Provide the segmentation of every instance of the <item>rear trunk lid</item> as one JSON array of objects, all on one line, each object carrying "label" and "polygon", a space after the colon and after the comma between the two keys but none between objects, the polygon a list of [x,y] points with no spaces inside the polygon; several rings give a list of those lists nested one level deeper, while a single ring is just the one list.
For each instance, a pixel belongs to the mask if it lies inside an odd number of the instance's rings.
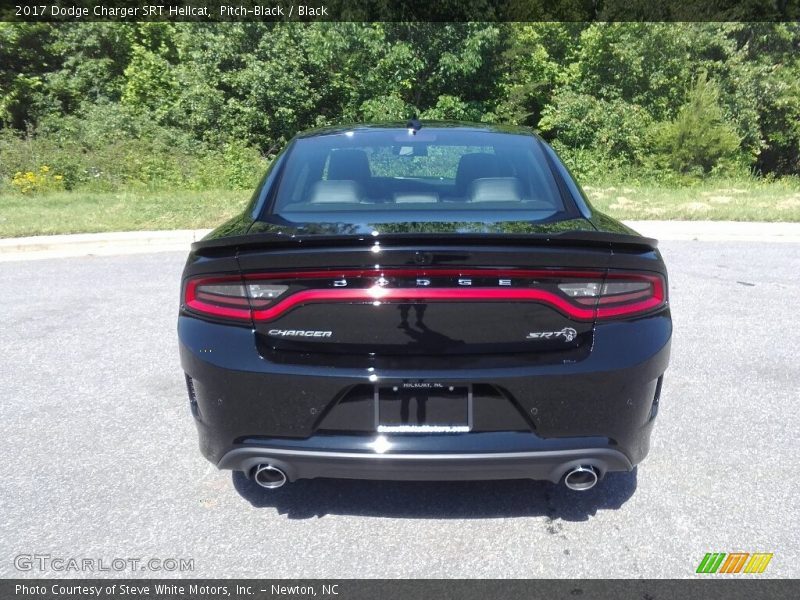
[{"label": "rear trunk lid", "polygon": [[376,355],[458,355],[521,352],[576,352],[590,348],[598,299],[575,289],[592,281],[602,284],[619,251],[626,268],[641,264],[641,256],[654,253],[654,242],[628,233],[588,231],[589,222],[579,220],[545,224],[483,224],[484,231],[470,223],[472,231],[455,231],[450,224],[437,230],[437,224],[424,223],[420,232],[413,225],[388,231],[381,225],[282,226],[260,222],[245,235],[196,243],[195,252],[211,252],[234,245],[241,274],[253,308],[253,324],[259,347],[266,351]]}]

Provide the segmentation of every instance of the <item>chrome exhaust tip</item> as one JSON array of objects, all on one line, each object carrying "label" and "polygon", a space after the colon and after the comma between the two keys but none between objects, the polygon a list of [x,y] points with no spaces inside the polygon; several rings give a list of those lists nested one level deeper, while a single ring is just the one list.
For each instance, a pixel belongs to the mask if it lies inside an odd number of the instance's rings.
[{"label": "chrome exhaust tip", "polygon": [[588,465],[581,465],[571,469],[564,475],[564,483],[569,490],[581,491],[585,491],[594,487],[598,481],[598,475],[595,467]]},{"label": "chrome exhaust tip", "polygon": [[268,464],[260,464],[255,469],[253,477],[256,483],[261,487],[267,489],[276,489],[281,487],[286,483],[287,479],[286,474],[280,469]]}]

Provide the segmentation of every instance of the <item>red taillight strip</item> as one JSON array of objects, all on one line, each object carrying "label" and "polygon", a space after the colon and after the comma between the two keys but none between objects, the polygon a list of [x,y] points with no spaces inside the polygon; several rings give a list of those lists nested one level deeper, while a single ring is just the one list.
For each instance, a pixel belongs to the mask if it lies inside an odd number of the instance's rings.
[{"label": "red taillight strip", "polygon": [[251,320],[251,311],[248,309],[241,309],[225,307],[206,303],[196,299],[192,300],[187,299],[186,306],[198,312],[214,316],[247,320]]},{"label": "red taillight strip", "polygon": [[[302,290],[282,299],[269,308],[251,310],[226,307],[207,303],[197,293],[198,286],[219,283],[241,282],[242,278],[238,276],[202,277],[186,281],[185,306],[214,316],[261,321],[271,320],[300,305],[321,302],[340,302],[361,301],[365,302],[442,301],[533,301],[548,304],[571,318],[582,320],[607,318],[648,311],[662,305],[666,301],[663,280],[660,276],[637,273],[585,271],[488,269],[375,269],[368,270],[312,271],[259,273],[243,275],[245,280],[330,278],[334,277],[437,276],[521,277],[561,279],[609,279],[646,280],[652,284],[652,295],[640,302],[618,306],[600,306],[596,308],[583,308],[556,294],[544,290],[516,288],[387,288],[375,286],[371,288],[343,288]],[[598,303],[630,301],[642,293],[638,292],[599,299]]]},{"label": "red taillight strip", "polygon": [[[198,312],[214,316],[227,318],[251,320],[251,311],[249,306],[246,308],[232,308],[204,302],[202,297],[198,297],[197,288],[202,285],[207,285],[221,283],[242,282],[241,276],[220,276],[218,277],[203,277],[191,279],[186,282],[184,302],[187,307]],[[208,299],[209,295],[200,293]]]},{"label": "red taillight strip", "polygon": [[271,320],[299,305],[320,302],[349,302],[353,301],[376,302],[393,302],[416,301],[430,302],[451,301],[538,301],[552,306],[573,318],[581,320],[590,320],[594,318],[594,310],[577,307],[555,294],[542,290],[514,288],[504,289],[482,288],[439,288],[433,289],[405,288],[382,288],[377,286],[372,288],[350,289],[325,289],[300,291],[280,301],[270,308],[253,312],[253,320],[262,321]]}]

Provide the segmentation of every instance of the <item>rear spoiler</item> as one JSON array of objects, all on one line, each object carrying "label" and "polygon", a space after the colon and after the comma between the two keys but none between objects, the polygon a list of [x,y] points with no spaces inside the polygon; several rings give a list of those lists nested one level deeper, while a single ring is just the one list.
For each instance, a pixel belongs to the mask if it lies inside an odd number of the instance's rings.
[{"label": "rear spoiler", "polygon": [[227,248],[249,249],[254,248],[309,248],[346,244],[371,246],[378,242],[384,245],[422,244],[426,246],[451,246],[455,244],[494,245],[531,245],[578,246],[629,249],[652,250],[657,248],[658,243],[656,239],[630,234],[595,231],[573,230],[556,233],[527,234],[457,233],[388,233],[377,236],[362,234],[289,234],[270,232],[264,232],[196,241],[192,245],[192,250],[198,251]]}]

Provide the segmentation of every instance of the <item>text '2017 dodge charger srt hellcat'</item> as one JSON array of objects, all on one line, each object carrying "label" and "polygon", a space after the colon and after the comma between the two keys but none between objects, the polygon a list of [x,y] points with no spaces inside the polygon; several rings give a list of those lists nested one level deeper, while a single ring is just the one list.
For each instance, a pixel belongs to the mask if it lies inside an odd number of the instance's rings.
[{"label": "text '2017 dodge charger srt hellcat'", "polygon": [[466,124],[410,122],[406,124],[366,125],[318,130],[296,136],[273,162],[244,212],[193,245],[183,275],[179,330],[181,359],[203,455],[220,468],[244,471],[265,489],[298,479],[319,477],[412,480],[463,480],[527,478],[563,482],[573,490],[589,489],[609,471],[629,471],[646,456],[668,358],[672,325],[667,300],[667,273],[655,243],[594,209],[549,145],[526,130]]}]

